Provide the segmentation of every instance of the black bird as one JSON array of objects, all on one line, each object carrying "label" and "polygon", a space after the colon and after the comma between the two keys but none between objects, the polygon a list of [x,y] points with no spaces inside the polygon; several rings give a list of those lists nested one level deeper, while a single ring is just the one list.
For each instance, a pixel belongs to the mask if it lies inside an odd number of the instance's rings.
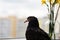
[{"label": "black bird", "polygon": [[25,22],[29,22],[28,25],[26,32],[25,36],[26,34],[26,40],[51,40],[47,33],[39,27],[38,19],[37,18],[33,16],[29,16]]}]

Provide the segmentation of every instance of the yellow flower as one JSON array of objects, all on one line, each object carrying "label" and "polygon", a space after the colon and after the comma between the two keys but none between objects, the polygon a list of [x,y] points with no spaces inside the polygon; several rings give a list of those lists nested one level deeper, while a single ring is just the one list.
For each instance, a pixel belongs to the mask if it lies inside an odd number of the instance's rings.
[{"label": "yellow flower", "polygon": [[46,0],[43,0],[41,1],[43,5],[44,4],[46,3]]},{"label": "yellow flower", "polygon": [[60,4],[60,0],[55,0],[57,1],[55,2]]}]

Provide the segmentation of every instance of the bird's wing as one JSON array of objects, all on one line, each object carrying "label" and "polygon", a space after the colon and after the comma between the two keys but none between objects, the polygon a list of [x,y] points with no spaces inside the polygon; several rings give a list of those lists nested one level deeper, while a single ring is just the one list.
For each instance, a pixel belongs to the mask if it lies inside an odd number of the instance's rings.
[{"label": "bird's wing", "polygon": [[44,30],[40,29],[38,31],[39,33],[42,37],[43,38],[47,40],[51,40],[49,36]]},{"label": "bird's wing", "polygon": [[38,38],[37,32],[33,30],[30,30],[26,32],[26,39],[29,40],[37,40]]},{"label": "bird's wing", "polygon": [[26,32],[26,39],[29,40],[44,40],[45,36],[44,38],[44,35],[37,30],[35,29],[36,30],[32,29],[34,30],[30,30]]},{"label": "bird's wing", "polygon": [[47,33],[46,33],[42,30],[37,29],[33,30],[35,29],[27,31],[26,36],[27,40],[50,40],[50,39]]}]

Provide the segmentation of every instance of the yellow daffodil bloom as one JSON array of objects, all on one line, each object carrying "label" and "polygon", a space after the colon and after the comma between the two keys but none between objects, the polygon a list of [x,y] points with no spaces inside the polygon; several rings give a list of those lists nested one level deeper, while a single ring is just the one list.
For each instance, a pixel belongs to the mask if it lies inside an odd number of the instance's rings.
[{"label": "yellow daffodil bloom", "polygon": [[43,0],[41,1],[43,5],[44,4],[46,3],[46,0]]},{"label": "yellow daffodil bloom", "polygon": [[55,2],[60,4],[60,0],[55,0],[57,1]]}]

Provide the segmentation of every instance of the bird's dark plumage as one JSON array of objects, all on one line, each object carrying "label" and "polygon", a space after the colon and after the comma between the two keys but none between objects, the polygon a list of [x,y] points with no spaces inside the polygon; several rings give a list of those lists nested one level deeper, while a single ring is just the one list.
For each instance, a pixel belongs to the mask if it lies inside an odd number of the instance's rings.
[{"label": "bird's dark plumage", "polygon": [[37,18],[33,16],[30,16],[26,19],[29,21],[28,26],[26,32],[25,36],[26,34],[26,40],[51,40],[47,33],[40,28],[39,27],[38,19]]}]

